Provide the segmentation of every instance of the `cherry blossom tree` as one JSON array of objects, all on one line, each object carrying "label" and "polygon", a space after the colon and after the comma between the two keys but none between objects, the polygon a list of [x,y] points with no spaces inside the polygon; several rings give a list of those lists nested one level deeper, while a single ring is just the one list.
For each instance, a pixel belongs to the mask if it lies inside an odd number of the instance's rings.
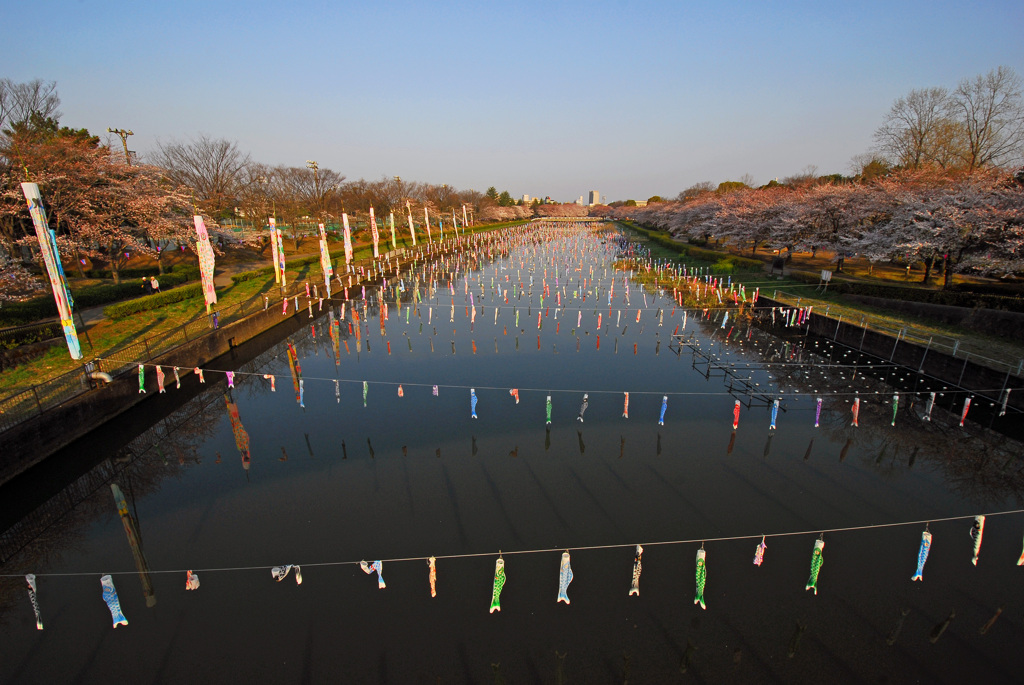
[{"label": "cherry blossom tree", "polygon": [[112,158],[109,150],[86,131],[59,127],[56,120],[33,115],[28,121],[17,123],[5,132],[0,143],[0,157],[5,163],[0,214],[5,249],[13,255],[17,245],[34,245],[35,237],[23,197],[19,203],[20,180],[15,170],[24,169],[31,180],[39,184],[64,262],[74,261],[80,276],[82,256],[101,258],[109,262],[116,283],[120,281],[120,271],[131,253],[155,254],[161,267],[160,247],[171,240],[184,241],[189,234],[191,212],[186,194],[158,168],[146,165],[126,165],[121,157]]},{"label": "cherry blossom tree", "polygon": [[1020,273],[1024,268],[1024,181],[1008,172],[990,168],[969,172],[945,172],[933,166],[914,171],[895,172],[863,182],[831,182],[803,183],[794,187],[777,184],[759,189],[738,189],[724,194],[704,192],[687,201],[636,207],[609,208],[601,213],[612,218],[627,218],[685,239],[723,239],[733,244],[793,249],[798,246],[815,246],[835,251],[838,255],[859,254],[873,262],[897,259],[925,262],[925,281],[930,279],[935,264],[943,263],[944,285],[948,286],[954,270],[994,274]]}]

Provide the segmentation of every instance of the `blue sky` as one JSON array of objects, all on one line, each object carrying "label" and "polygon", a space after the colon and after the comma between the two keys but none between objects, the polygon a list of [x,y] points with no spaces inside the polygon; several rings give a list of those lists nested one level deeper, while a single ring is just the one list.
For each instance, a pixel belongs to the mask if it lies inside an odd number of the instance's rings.
[{"label": "blue sky", "polygon": [[32,30],[8,31],[0,47],[0,78],[57,80],[66,125],[102,132],[109,126],[134,129],[131,146],[143,155],[161,141],[185,140],[199,133],[232,140],[259,161],[300,166],[312,158],[352,179],[389,176],[483,190],[489,187],[570,201],[594,188],[612,200],[674,194],[698,181],[734,180],[749,172],[759,184],[816,165],[821,173],[848,172],[850,157],[870,149],[873,131],[895,99],[913,88],[946,85],[1006,64],[1024,78],[1024,2],[879,2],[835,3],[545,2],[180,2],[156,3],[35,1]]}]

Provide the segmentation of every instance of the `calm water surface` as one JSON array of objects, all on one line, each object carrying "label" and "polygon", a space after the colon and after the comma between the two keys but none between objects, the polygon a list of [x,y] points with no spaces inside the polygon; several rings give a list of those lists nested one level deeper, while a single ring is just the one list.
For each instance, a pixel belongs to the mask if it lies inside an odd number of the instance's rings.
[{"label": "calm water surface", "polygon": [[[335,338],[327,309],[240,367],[230,393],[223,373],[208,369],[204,387],[189,373],[178,392],[169,373],[169,395],[142,403],[149,425],[123,427],[138,436],[88,468],[62,455],[66,480],[27,479],[4,489],[9,509],[21,508],[4,537],[4,574],[36,573],[45,631],[37,632],[23,577],[2,579],[0,682],[561,682],[794,682],[820,678],[843,682],[1013,682],[1021,673],[1023,515],[989,516],[978,566],[972,565],[971,519],[937,520],[1020,508],[1020,444],[937,407],[931,423],[920,421],[924,398],[903,394],[893,428],[890,383],[926,385],[902,372],[867,366],[820,341],[775,337],[748,320],[690,311],[685,329],[671,296],[632,283],[626,303],[623,273],[612,273],[615,243],[575,239],[517,247],[508,258],[487,260],[413,307],[409,277],[400,310],[391,303],[383,335],[376,305],[354,327],[350,304]],[[930,519],[934,540],[922,583],[911,583],[923,524],[826,533],[818,596],[805,590],[813,545],[822,530]],[[136,523],[152,590],[141,577],[108,484],[124,489]],[[98,581],[112,572],[129,625],[112,631]],[[706,612],[693,604],[695,556],[702,542],[707,554]],[[571,605],[556,604],[560,555],[567,548],[572,556]],[[499,613],[488,614],[495,560],[501,549],[507,574]],[[640,596],[628,596],[636,543],[644,543]],[[287,354],[290,342],[301,364],[304,409],[297,401]],[[273,581],[270,566],[301,564],[303,583]],[[383,590],[353,562],[385,559]],[[247,436],[250,462],[245,469],[230,418],[233,409]],[[426,558],[437,555],[437,598],[430,597]],[[764,565],[750,563],[761,534],[768,534]],[[814,429],[815,401],[794,391],[824,395],[820,426]],[[776,431],[770,432],[770,402],[783,391]],[[185,569],[198,569],[201,588],[185,592]],[[862,398],[859,428],[850,426],[853,393]],[[956,617],[934,645],[928,638],[953,610]],[[910,610],[893,645],[886,644],[904,608]],[[24,487],[55,494],[40,506]],[[738,431],[731,431],[736,398],[743,402]],[[985,635],[978,632],[1000,607],[1004,612]],[[478,395],[477,419],[470,418],[470,386]],[[663,427],[657,424],[664,393],[670,394]],[[545,397],[552,395],[552,424],[545,425]],[[583,422],[576,420],[585,391],[589,402]],[[540,309],[546,267],[549,293]]]}]

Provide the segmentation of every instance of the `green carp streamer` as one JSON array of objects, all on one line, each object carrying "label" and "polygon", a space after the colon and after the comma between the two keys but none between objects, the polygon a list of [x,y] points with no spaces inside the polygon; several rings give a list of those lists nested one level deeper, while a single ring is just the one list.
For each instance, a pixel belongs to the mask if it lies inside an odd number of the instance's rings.
[{"label": "green carp streamer", "polygon": [[823,561],[823,553],[824,541],[820,537],[815,543],[811,563],[810,576],[805,588],[805,590],[813,589],[816,596],[818,590],[817,587],[818,577]]},{"label": "green carp streamer", "polygon": [[501,610],[500,603],[500,595],[506,579],[503,560],[500,556],[496,562],[493,586],[492,598],[490,606],[490,614]]},{"label": "green carp streamer", "polygon": [[696,592],[694,604],[699,604],[702,610],[706,609],[703,595],[706,581],[706,553],[703,547],[697,551],[696,562]]}]

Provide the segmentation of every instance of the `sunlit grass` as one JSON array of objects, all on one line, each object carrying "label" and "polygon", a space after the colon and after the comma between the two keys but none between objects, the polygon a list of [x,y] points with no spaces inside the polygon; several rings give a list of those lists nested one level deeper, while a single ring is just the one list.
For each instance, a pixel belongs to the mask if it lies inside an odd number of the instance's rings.
[{"label": "sunlit grass", "polygon": [[[87,326],[85,331],[78,330],[83,360],[72,360],[62,339],[40,357],[0,372],[0,397],[24,390],[52,378],[81,367],[84,362],[103,356],[113,350],[134,342],[167,333],[185,324],[207,317],[204,300],[201,295],[190,299],[134,314],[121,320],[103,319]],[[217,288],[218,303],[213,309],[223,310],[278,289],[272,273]],[[306,281],[323,285],[322,271],[318,260],[307,264],[288,267],[285,272],[287,284]],[[228,262],[218,266],[219,270],[231,273],[262,268],[271,265],[269,248],[259,263],[240,264]],[[466,228],[465,235],[487,232],[527,222],[519,221]],[[358,262],[372,258],[372,245],[358,241],[354,246],[353,259]],[[381,231],[380,254],[391,249],[390,233],[389,229]],[[397,238],[398,247],[412,248],[411,239],[406,235]],[[419,228],[419,246],[424,244],[427,235]],[[344,259],[334,258],[336,268],[344,266]],[[336,251],[341,242],[331,241],[330,250]],[[311,253],[297,255],[289,254],[288,259],[295,259]],[[450,228],[444,232],[450,238],[452,232]]]}]

